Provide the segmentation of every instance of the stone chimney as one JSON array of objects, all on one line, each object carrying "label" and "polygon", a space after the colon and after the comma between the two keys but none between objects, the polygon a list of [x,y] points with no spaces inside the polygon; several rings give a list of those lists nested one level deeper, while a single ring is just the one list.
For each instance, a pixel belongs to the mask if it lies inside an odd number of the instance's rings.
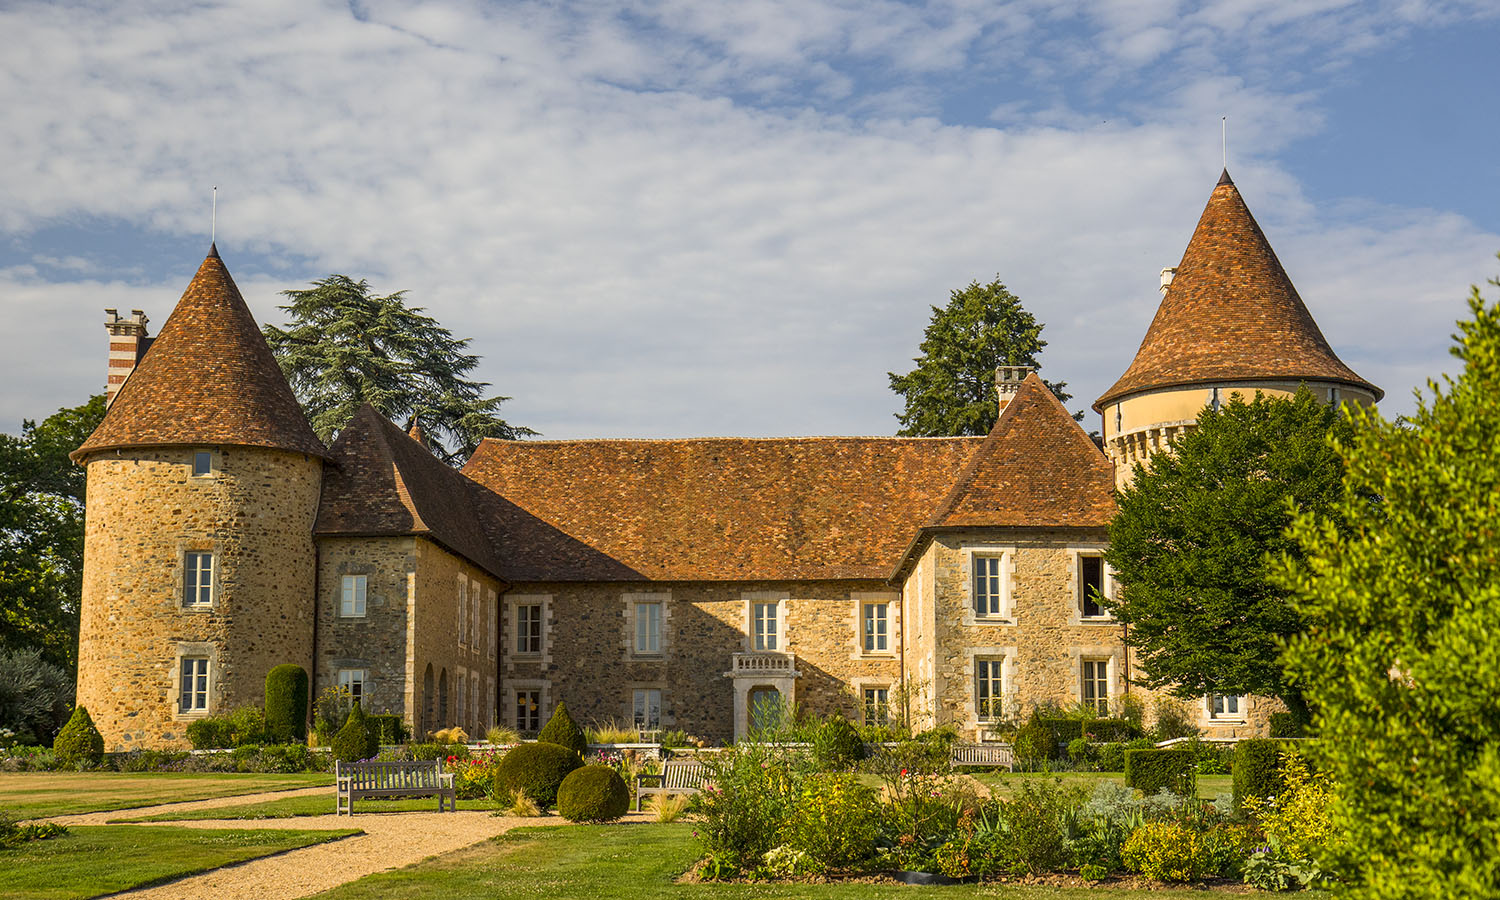
[{"label": "stone chimney", "polygon": [[1159,290],[1162,295],[1166,294],[1168,289],[1175,277],[1177,271],[1177,267],[1167,267],[1160,270],[1160,281]]},{"label": "stone chimney", "polygon": [[1035,369],[1028,366],[1001,366],[996,369],[995,377],[998,399],[998,412],[1002,414],[1019,389],[1021,384]]},{"label": "stone chimney", "polygon": [[148,318],[142,310],[132,310],[132,316],[127,319],[119,317],[117,309],[105,309],[107,317],[105,326],[110,336],[107,379],[107,404],[112,404],[119,390],[146,352],[152,341],[147,332]]}]

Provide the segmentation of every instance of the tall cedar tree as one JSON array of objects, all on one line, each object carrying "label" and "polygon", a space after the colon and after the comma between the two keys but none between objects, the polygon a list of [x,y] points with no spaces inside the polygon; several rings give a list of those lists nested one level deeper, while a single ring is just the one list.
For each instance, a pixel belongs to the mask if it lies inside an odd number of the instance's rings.
[{"label": "tall cedar tree", "polygon": [[1305,387],[1290,399],[1257,396],[1248,404],[1237,393],[1220,410],[1206,409],[1199,415],[1197,428],[1176,440],[1172,452],[1153,455],[1148,466],[1136,465],[1133,484],[1118,493],[1119,512],[1110,527],[1108,559],[1120,589],[1110,605],[1116,618],[1128,625],[1127,642],[1138,652],[1141,665],[1137,677],[1150,687],[1168,689],[1184,699],[1215,693],[1280,697],[1297,718],[1306,720],[1307,709],[1299,686],[1287,676],[1279,656],[1283,642],[1305,630],[1303,620],[1273,577],[1276,558],[1301,552],[1285,532],[1297,511],[1323,515],[1338,526],[1344,466],[1329,439],[1349,440],[1355,426],[1340,409],[1323,405]]},{"label": "tall cedar tree", "polygon": [[[996,369],[1001,366],[1039,366],[1037,356],[1047,343],[1039,337],[1043,328],[998,279],[984,286],[975,280],[966,289],[953,291],[946,308],[934,307],[920,347],[923,355],[913,360],[918,367],[903,376],[888,372],[891,389],[904,397],[905,411],[895,414],[902,426],[898,433],[903,436],[988,435],[998,416],[998,401],[995,381]],[[1071,399],[1064,382],[1045,382],[1061,403]]]},{"label": "tall cedar tree", "polygon": [[1286,559],[1283,578],[1308,628],[1286,651],[1289,668],[1303,680],[1316,712],[1314,753],[1336,784],[1335,824],[1350,836],[1337,858],[1321,861],[1345,880],[1339,893],[1370,898],[1493,897],[1500,896],[1500,709],[1500,646],[1496,638],[1496,610],[1500,608],[1500,303],[1486,303],[1476,287],[1453,353],[1465,366],[1456,380],[1428,384],[1432,400],[1420,399],[1416,414],[1398,424],[1368,412],[1356,437],[1340,444],[1349,493],[1330,516],[1300,516],[1291,535],[1306,560]]},{"label": "tall cedar tree", "polygon": [[365,401],[396,423],[419,422],[437,454],[453,465],[461,465],[485,437],[513,439],[536,433],[529,429],[510,425],[496,414],[506,397],[485,397],[486,384],[464,378],[477,364],[479,358],[464,352],[469,340],[460,340],[417,307],[407,307],[403,290],[384,297],[373,295],[367,282],[336,274],[314,282],[311,289],[282,291],[292,301],[281,307],[292,319],[287,331],[267,324],[265,336],[319,437],[330,442]]},{"label": "tall cedar tree", "polygon": [[83,469],[72,464],[66,455],[80,445],[103,419],[106,398],[101,393],[78,407],[59,410],[39,425],[29,419],[23,422],[21,436],[0,435],[0,647],[15,649],[36,648],[45,660],[71,672],[76,666],[79,606],[81,596],[85,482]]}]

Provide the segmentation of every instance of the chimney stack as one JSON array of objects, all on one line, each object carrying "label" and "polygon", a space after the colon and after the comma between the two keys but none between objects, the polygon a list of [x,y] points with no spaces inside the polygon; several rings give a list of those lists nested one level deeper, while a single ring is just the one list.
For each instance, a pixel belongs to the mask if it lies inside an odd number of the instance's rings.
[{"label": "chimney stack", "polygon": [[1036,369],[1026,366],[999,366],[996,370],[995,380],[998,398],[998,412],[1003,413],[1009,403],[1015,396],[1026,377]]},{"label": "chimney stack", "polygon": [[144,355],[152,341],[147,332],[148,318],[142,310],[132,310],[131,318],[121,318],[116,309],[106,309],[107,318],[105,324],[110,337],[107,382],[107,404],[112,404],[121,387]]}]

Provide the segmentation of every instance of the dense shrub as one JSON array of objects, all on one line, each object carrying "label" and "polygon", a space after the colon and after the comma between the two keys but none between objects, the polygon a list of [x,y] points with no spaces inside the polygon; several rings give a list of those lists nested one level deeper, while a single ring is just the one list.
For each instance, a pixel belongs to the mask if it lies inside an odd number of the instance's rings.
[{"label": "dense shrub", "polygon": [[1187,882],[1203,878],[1203,863],[1198,834],[1185,826],[1174,822],[1147,822],[1133,832],[1123,846],[1121,856],[1126,869],[1152,879],[1167,882]]},{"label": "dense shrub", "polygon": [[378,743],[385,745],[396,745],[403,744],[410,738],[410,732],[406,725],[404,718],[399,714],[366,715],[367,726],[376,734]]},{"label": "dense shrub", "polygon": [[209,716],[189,722],[186,729],[186,735],[195,750],[226,749],[234,747],[233,727],[227,717]]},{"label": "dense shrub", "polygon": [[587,750],[587,738],[581,728],[573,721],[564,704],[560,701],[546,724],[538,735],[538,740],[566,747],[581,756]]},{"label": "dense shrub", "polygon": [[617,820],[625,815],[630,806],[630,791],[621,776],[611,767],[599,765],[579,767],[568,774],[557,789],[556,796],[558,812],[569,821],[598,823]]},{"label": "dense shrub", "polygon": [[1089,743],[1086,738],[1076,738],[1067,744],[1067,757],[1076,764],[1088,763],[1097,757],[1097,748]]},{"label": "dense shrub", "polygon": [[471,757],[463,759],[451,755],[446,758],[448,768],[454,775],[455,792],[458,799],[477,799],[487,796],[496,797],[494,782],[494,773],[500,762],[502,755],[494,753],[479,753]]},{"label": "dense shrub", "polygon": [[354,762],[375,757],[379,752],[379,738],[368,726],[367,719],[361,708],[360,704],[356,702],[344,724],[332,740],[331,747],[334,758],[342,762]]},{"label": "dense shrub", "polygon": [[449,744],[435,741],[409,744],[405,749],[404,756],[414,760],[435,760],[453,758],[460,760],[466,760],[470,758],[470,752],[465,744]]},{"label": "dense shrub", "polygon": [[1347,846],[1348,837],[1333,819],[1334,793],[1328,774],[1312,772],[1306,760],[1292,748],[1282,748],[1280,756],[1280,790],[1274,798],[1252,795],[1244,798],[1243,807],[1258,823],[1267,840],[1267,855],[1276,861],[1294,867],[1304,878],[1300,879],[1304,887],[1325,877],[1324,872]]},{"label": "dense shrub", "polygon": [[273,743],[283,744],[305,741],[307,728],[309,693],[309,680],[307,672],[300,665],[284,664],[273,667],[268,673],[265,682],[265,729],[267,739]]},{"label": "dense shrub", "polygon": [[864,759],[864,743],[855,727],[844,717],[833,715],[821,722],[813,732],[812,741],[815,761],[820,769],[838,771],[850,769],[858,762]]},{"label": "dense shrub", "polygon": [[315,736],[318,744],[328,744],[342,728],[353,709],[354,701],[351,693],[348,688],[338,685],[330,685],[320,693],[315,704],[314,723]]},{"label": "dense shrub", "polygon": [[1156,740],[1160,741],[1186,737],[1195,737],[1200,734],[1194,715],[1187,705],[1179,701],[1167,698],[1162,698],[1157,701],[1155,709],[1156,717],[1152,730]]},{"label": "dense shrub", "polygon": [[1148,796],[1164,789],[1183,796],[1196,796],[1196,763],[1194,753],[1188,750],[1136,749],[1125,752],[1125,775],[1127,785],[1140,790]]},{"label": "dense shrub", "polygon": [[1236,746],[1234,754],[1232,790],[1235,804],[1239,805],[1249,798],[1273,797],[1280,793],[1284,785],[1281,773],[1279,754],[1284,742],[1268,739],[1241,740]]},{"label": "dense shrub", "polygon": [[742,743],[705,761],[707,780],[712,784],[693,796],[691,809],[699,818],[697,830],[705,851],[721,874],[754,871],[761,866],[768,851],[776,846],[783,823],[790,820],[801,792],[801,759],[796,755],[763,743]]},{"label": "dense shrub", "polygon": [[1085,726],[1094,724],[1078,718],[1064,718],[1036,716],[1031,720],[1051,730],[1053,741],[1052,756],[1056,755],[1059,748],[1065,746],[1071,741],[1085,736]]},{"label": "dense shrub", "polygon": [[[31,649],[0,650],[0,734],[10,731],[20,743],[48,745],[68,719],[74,702],[74,681],[62,669],[45,661],[38,650]],[[0,739],[0,746],[7,744],[8,740]]]},{"label": "dense shrub", "polygon": [[784,826],[784,836],[789,846],[804,853],[811,869],[817,871],[847,868],[874,856],[878,826],[877,806],[874,792],[850,773],[817,774],[804,781],[794,812]]},{"label": "dense shrub", "polygon": [[1269,721],[1269,734],[1271,738],[1299,738],[1305,735],[1305,722],[1292,712],[1278,712],[1270,714]]},{"label": "dense shrub", "polygon": [[1078,790],[1062,788],[1054,781],[1027,780],[1002,808],[1004,867],[1013,874],[1039,874],[1062,870],[1070,863],[1067,821],[1071,811],[1081,799]]},{"label": "dense shrub", "polygon": [[549,742],[539,741],[515,747],[506,753],[494,770],[495,796],[502,797],[524,794],[543,810],[556,803],[558,789],[568,774],[584,765],[580,754],[568,748]]},{"label": "dense shrub", "polygon": [[1056,735],[1052,729],[1034,719],[1017,730],[1013,742],[1013,747],[1016,763],[1024,769],[1033,768],[1053,758],[1057,749]]},{"label": "dense shrub", "polygon": [[1123,718],[1100,718],[1084,721],[1084,729],[1087,737],[1093,742],[1128,741],[1141,736],[1141,729],[1136,722]]},{"label": "dense shrub", "polygon": [[104,745],[102,737],[85,707],[78,705],[54,741],[53,750],[61,764],[70,767],[98,766],[103,758]]}]

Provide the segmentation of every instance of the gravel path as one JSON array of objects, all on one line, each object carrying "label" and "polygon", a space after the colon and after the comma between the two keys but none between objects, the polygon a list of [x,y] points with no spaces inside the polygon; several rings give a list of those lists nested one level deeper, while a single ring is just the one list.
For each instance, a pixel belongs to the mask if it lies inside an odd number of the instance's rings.
[{"label": "gravel path", "polygon": [[[110,895],[135,900],[198,900],[207,896],[219,900],[297,900],[379,871],[397,868],[479,843],[518,826],[557,824],[564,822],[556,816],[526,818],[498,817],[482,811],[462,811],[454,813],[389,812],[257,820],[200,820],[153,824],[208,829],[363,829],[365,834],[233,865],[166,884]],[[313,788],[166,805],[129,810],[58,817],[51,820],[70,825],[95,825],[123,815],[142,816],[182,809],[212,809],[304,794],[327,793],[332,804],[332,787]]]}]

